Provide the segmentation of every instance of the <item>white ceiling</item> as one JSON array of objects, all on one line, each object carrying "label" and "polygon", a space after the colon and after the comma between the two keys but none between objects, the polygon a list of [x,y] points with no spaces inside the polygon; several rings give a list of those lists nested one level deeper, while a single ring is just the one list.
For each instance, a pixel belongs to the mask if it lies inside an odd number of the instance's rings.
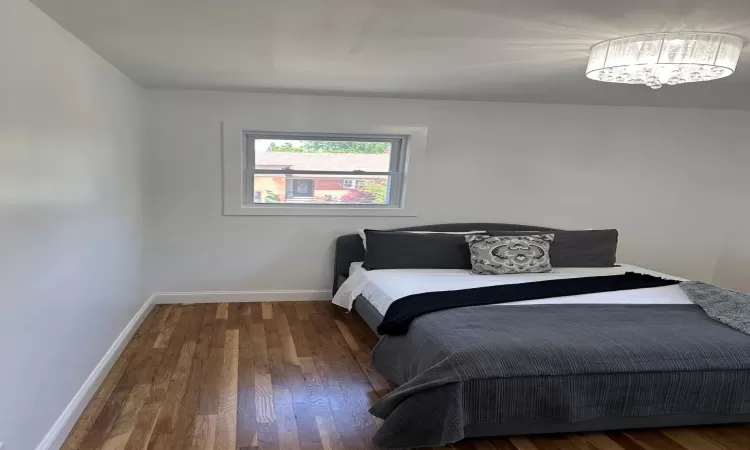
[{"label": "white ceiling", "polygon": [[750,38],[750,0],[164,0],[32,0],[37,6],[144,87],[213,89],[451,99],[591,104],[733,108],[750,109],[750,51],[744,51],[737,72],[729,78],[706,83],[681,85],[654,91],[646,87],[593,82],[584,77],[589,47],[602,39],[644,32],[688,30],[727,32]]}]

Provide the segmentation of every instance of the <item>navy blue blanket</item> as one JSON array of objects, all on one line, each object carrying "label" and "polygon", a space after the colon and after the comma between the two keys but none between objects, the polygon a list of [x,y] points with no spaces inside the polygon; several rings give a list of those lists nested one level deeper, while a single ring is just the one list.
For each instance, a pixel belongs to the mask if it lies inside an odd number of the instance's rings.
[{"label": "navy blue blanket", "polygon": [[587,277],[552,280],[475,288],[450,291],[420,293],[401,298],[391,304],[377,330],[380,335],[402,335],[406,334],[412,321],[418,317],[430,313],[455,308],[514,302],[547,298],[657,287],[678,284],[678,280],[669,280],[649,275],[630,272],[620,275]]}]

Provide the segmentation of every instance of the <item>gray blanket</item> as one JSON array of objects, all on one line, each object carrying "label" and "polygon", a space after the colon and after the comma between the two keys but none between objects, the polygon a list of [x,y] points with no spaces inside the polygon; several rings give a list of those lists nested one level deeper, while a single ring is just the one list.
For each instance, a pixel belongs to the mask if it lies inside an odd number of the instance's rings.
[{"label": "gray blanket", "polygon": [[691,281],[687,281],[679,285],[691,300],[702,308],[707,315],[716,320],[745,333],[750,335],[750,295],[743,293],[719,287],[701,282]]},{"label": "gray blanket", "polygon": [[[573,422],[603,417],[650,416],[689,413],[750,413],[750,337],[710,318],[697,305],[523,305],[498,307],[493,305],[461,308],[429,314],[416,319],[405,336],[385,336],[372,352],[372,364],[381,374],[401,386],[377,402],[369,411],[385,421],[373,440],[375,444],[390,448],[434,446],[461,440],[466,425],[535,420]],[[710,295],[706,295],[701,307],[711,309]]]}]

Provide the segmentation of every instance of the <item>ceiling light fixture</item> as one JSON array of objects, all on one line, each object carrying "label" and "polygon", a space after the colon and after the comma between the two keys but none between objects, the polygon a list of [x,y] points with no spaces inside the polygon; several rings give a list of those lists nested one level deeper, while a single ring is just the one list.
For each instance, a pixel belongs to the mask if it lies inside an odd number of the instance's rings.
[{"label": "ceiling light fixture", "polygon": [[645,34],[618,38],[600,42],[592,47],[586,75],[590,79],[607,82],[635,84],[644,84],[654,89],[660,89],[664,84],[673,85],[693,82],[708,81],[729,76],[734,72],[744,43],[742,38],[728,34],[695,32],[676,32]]}]

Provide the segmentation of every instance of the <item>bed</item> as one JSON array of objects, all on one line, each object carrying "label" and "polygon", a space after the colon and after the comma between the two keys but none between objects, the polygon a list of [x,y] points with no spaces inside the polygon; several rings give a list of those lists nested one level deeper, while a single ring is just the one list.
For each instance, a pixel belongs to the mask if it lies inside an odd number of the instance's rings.
[{"label": "bed", "polygon": [[[373,442],[387,448],[434,446],[474,437],[750,422],[750,337],[707,317],[676,284],[663,287],[532,300],[510,304],[460,308],[427,315],[415,320],[406,336],[384,336],[373,352],[373,367],[400,388],[379,401],[371,411],[385,421]],[[561,269],[552,274],[525,274],[521,278],[472,276],[462,270],[420,269],[365,271],[361,266],[365,253],[359,234],[341,236],[336,243],[333,291],[352,298],[354,311],[375,331],[393,301],[416,293],[468,289],[498,284],[610,275],[635,272],[681,281],[677,278],[632,266],[592,269]],[[472,230],[524,231],[557,231],[550,228],[491,223],[466,223],[415,227],[400,230],[446,232]]]}]

